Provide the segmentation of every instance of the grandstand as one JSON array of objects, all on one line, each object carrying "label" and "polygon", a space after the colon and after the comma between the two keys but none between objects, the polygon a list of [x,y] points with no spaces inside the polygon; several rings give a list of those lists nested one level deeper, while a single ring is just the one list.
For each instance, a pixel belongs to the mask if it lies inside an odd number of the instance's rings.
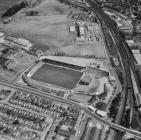
[{"label": "grandstand", "polygon": [[66,63],[53,60],[47,59],[43,59],[42,61],[46,63],[55,65],[60,66],[64,66],[62,67],[69,68],[75,70],[81,71],[84,67],[71,64]]}]

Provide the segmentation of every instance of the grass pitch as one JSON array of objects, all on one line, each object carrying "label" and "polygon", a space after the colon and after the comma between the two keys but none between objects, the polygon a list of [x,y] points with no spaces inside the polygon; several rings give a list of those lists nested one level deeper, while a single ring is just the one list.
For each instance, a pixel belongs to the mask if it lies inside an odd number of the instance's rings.
[{"label": "grass pitch", "polygon": [[83,73],[78,71],[73,70],[64,68],[65,67],[60,67],[53,65],[47,64],[43,64],[31,77],[31,79],[42,82],[47,83],[61,87],[69,89],[73,89],[75,87]]}]

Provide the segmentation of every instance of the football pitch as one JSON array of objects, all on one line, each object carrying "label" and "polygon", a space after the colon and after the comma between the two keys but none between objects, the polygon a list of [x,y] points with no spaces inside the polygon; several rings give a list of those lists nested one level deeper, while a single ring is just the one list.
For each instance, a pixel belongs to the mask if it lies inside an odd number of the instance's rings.
[{"label": "football pitch", "polygon": [[70,69],[64,68],[65,67],[60,67],[53,65],[48,64],[44,64],[31,76],[31,80],[32,79],[36,81],[42,82],[54,85],[68,89],[73,89],[75,87],[83,73],[81,72]]}]

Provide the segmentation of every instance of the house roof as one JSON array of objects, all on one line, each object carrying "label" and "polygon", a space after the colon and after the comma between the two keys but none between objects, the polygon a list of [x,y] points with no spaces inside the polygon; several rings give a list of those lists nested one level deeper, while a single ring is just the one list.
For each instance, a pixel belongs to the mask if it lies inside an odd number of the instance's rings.
[{"label": "house roof", "polygon": [[71,136],[71,133],[68,131],[61,129],[59,129],[58,134],[62,136],[69,137]]}]

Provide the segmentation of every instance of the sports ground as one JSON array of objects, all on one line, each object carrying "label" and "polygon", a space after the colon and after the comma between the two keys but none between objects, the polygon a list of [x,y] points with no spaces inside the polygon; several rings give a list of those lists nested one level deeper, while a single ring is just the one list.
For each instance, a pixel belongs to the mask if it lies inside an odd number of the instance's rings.
[{"label": "sports ground", "polygon": [[66,68],[48,64],[43,64],[30,78],[37,81],[47,83],[53,85],[54,85],[65,88],[66,89],[73,89],[75,87],[83,73],[81,72]]}]

